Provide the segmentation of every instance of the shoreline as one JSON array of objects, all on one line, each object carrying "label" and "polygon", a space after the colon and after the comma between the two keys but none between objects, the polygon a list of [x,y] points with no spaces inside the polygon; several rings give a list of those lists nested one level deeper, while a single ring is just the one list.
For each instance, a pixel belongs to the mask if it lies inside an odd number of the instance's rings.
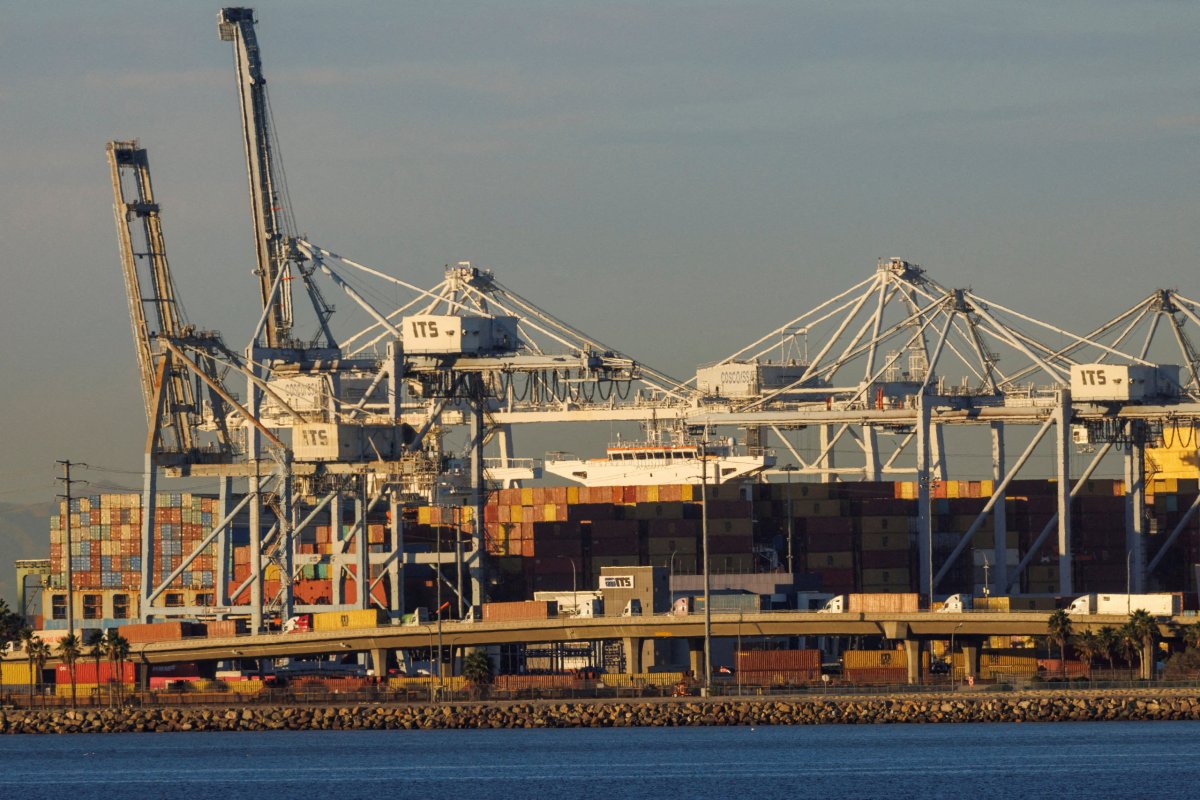
[{"label": "shoreline", "polygon": [[997,694],[991,693],[774,698],[765,701],[740,698],[585,701],[524,701],[400,704],[229,706],[104,709],[0,709],[0,734],[37,734],[300,730],[405,730],[729,726],[856,724],[947,724],[971,722],[1018,723],[1027,722],[1200,720],[1200,689],[1182,690],[1077,691]]}]

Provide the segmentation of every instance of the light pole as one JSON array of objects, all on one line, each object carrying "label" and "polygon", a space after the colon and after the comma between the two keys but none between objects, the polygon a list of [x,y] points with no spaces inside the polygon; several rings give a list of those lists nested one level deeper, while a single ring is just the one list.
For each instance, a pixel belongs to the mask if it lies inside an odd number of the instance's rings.
[{"label": "light pole", "polygon": [[794,524],[792,500],[792,474],[795,470],[796,466],[789,463],[782,468],[785,472],[787,476],[787,538],[787,561],[788,571],[794,582],[795,578],[793,547],[794,534],[793,529]]},{"label": "light pole", "polygon": [[954,662],[955,633],[966,623],[959,622],[952,631],[950,642],[950,669],[952,689],[956,687],[956,676]]},{"label": "light pole", "polygon": [[704,694],[707,698],[711,693],[711,613],[708,521],[707,494],[707,437],[699,445],[701,461],[701,483],[702,487],[701,502],[703,583],[705,607],[704,626]]}]

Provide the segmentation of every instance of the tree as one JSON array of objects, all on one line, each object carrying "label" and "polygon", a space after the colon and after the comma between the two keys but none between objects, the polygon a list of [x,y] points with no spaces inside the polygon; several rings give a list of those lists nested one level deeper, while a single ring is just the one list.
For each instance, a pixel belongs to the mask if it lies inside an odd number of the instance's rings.
[{"label": "tree", "polygon": [[1060,655],[1060,661],[1061,669],[1064,675],[1066,667],[1066,645],[1072,634],[1072,621],[1064,609],[1058,609],[1049,615],[1047,622],[1048,635],[1058,644]]},{"label": "tree", "polygon": [[[0,599],[0,659],[8,652],[11,645],[20,641],[21,631],[26,628],[23,618],[18,614],[10,609],[5,600]],[[0,670],[0,698],[4,693],[3,676]]]},{"label": "tree", "polygon": [[77,708],[76,677],[75,665],[83,652],[80,638],[72,632],[60,641],[57,648],[62,661],[68,669],[71,686],[72,709]]},{"label": "tree", "polygon": [[1086,630],[1074,637],[1073,642],[1074,648],[1084,663],[1087,674],[1090,679],[1092,662],[1096,655],[1101,651],[1102,645],[1097,634],[1090,630]]},{"label": "tree", "polygon": [[[104,638],[104,650],[113,668],[113,678],[115,682],[117,704],[122,703],[121,692],[123,685],[123,667],[130,651],[130,643],[115,630],[110,630]],[[110,689],[110,703],[114,697]]]},{"label": "tree", "polygon": [[1131,613],[1128,624],[1130,637],[1138,644],[1137,652],[1142,680],[1149,680],[1153,678],[1154,660],[1153,656],[1155,642],[1159,635],[1158,623],[1151,614],[1145,610],[1140,609]]},{"label": "tree", "polygon": [[1098,641],[1100,648],[1100,653],[1107,661],[1110,672],[1115,669],[1114,659],[1119,649],[1119,643],[1120,637],[1118,631],[1111,626],[1102,626],[1097,635]]},{"label": "tree", "polygon": [[481,692],[483,687],[491,683],[493,679],[493,666],[487,655],[481,650],[474,650],[463,660],[462,673],[465,679],[472,684],[472,691],[476,693]]},{"label": "tree", "polygon": [[[1136,634],[1131,626],[1128,622],[1118,630],[1118,649],[1131,668],[1135,657],[1140,660],[1140,643]],[[1132,668],[1130,676],[1132,680]]]},{"label": "tree", "polygon": [[99,686],[101,682],[100,675],[100,663],[105,654],[104,647],[104,636],[102,631],[94,630],[89,633],[87,638],[89,647],[87,656],[93,660],[94,666],[94,672],[93,679],[95,686],[94,692],[98,697],[99,691]]},{"label": "tree", "polygon": [[52,654],[50,646],[38,637],[34,637],[31,642],[31,659],[34,671],[31,679],[35,680],[40,693],[42,675],[46,662]]},{"label": "tree", "polygon": [[1187,649],[1200,649],[1200,623],[1193,623],[1186,625],[1178,626],[1177,633]]},{"label": "tree", "polygon": [[33,643],[37,638],[31,628],[27,627],[21,630],[20,635],[21,644],[26,654],[29,664],[28,682],[29,704],[31,708],[33,704],[34,682],[34,664]]}]

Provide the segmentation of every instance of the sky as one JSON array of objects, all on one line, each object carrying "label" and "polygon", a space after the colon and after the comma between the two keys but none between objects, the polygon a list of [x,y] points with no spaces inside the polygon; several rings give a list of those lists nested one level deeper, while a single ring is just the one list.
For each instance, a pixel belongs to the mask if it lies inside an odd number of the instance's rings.
[{"label": "sky", "polygon": [[[292,2],[257,3],[259,40],[293,206],[301,230],[320,245],[423,286],[438,282],[444,264],[468,258],[559,317],[657,368],[682,378],[871,274],[879,257],[899,256],[922,265],[942,285],[968,287],[1026,313],[1078,331],[1095,326],[1161,286],[1197,296],[1200,99],[1195,42],[1200,6],[1186,2],[671,2]],[[257,290],[231,47],[216,35],[216,6],[195,2],[0,2],[0,214],[5,235],[0,298],[0,503],[36,502],[54,496],[57,458],[86,462],[92,487],[138,486],[145,430],[118,257],[105,149],[108,139],[137,138],[148,150],[175,282],[192,321],[244,343],[257,318]]]}]

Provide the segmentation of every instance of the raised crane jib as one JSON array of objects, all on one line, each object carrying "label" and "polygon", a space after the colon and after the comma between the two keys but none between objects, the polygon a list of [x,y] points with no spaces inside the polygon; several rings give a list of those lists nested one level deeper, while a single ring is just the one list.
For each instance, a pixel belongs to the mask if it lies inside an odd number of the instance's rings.
[{"label": "raised crane jib", "polygon": [[255,22],[253,8],[223,8],[219,13],[218,31],[222,40],[233,42],[235,55],[255,240],[261,304],[266,313],[266,344],[271,347],[285,347],[291,338],[293,322],[291,280],[294,264],[298,272],[302,260],[289,227],[286,189],[277,159],[262,64],[254,27]]},{"label": "raised crane jib", "polygon": [[[178,338],[190,332],[179,305],[167,258],[158,205],[154,195],[147,152],[134,141],[110,141],[107,146],[113,191],[118,240],[135,348],[138,358],[140,383],[148,421],[159,420],[156,410],[156,375],[164,355],[156,344],[157,337]],[[193,425],[197,416],[196,396],[185,371],[172,368],[166,373],[166,414],[160,421],[162,449],[174,452],[186,452],[193,447]]]}]

